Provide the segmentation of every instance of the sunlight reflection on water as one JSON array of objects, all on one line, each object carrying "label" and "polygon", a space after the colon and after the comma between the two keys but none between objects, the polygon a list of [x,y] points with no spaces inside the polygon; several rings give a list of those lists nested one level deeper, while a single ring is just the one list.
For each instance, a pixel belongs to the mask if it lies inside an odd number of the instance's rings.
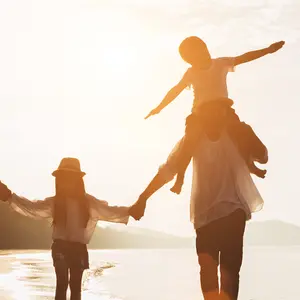
[{"label": "sunlight reflection on water", "polygon": [[[3,271],[1,267],[4,261],[10,266],[6,273],[0,275],[0,297],[7,300],[14,299],[18,300],[37,299],[52,299],[55,292],[55,276],[50,252],[44,252],[40,253],[25,253],[9,254],[1,257],[0,265],[1,271]],[[99,299],[100,294],[102,300],[119,300],[108,293],[108,292],[100,281],[101,277],[105,271],[115,266],[115,263],[110,263],[92,260],[91,261],[91,269],[84,273],[83,282],[83,296],[87,299]]]}]

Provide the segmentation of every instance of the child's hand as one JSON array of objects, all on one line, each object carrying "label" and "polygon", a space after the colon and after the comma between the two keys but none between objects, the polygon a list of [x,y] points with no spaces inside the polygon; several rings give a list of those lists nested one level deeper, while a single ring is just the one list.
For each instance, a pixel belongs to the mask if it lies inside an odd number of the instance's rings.
[{"label": "child's hand", "polygon": [[285,43],[284,41],[282,41],[274,43],[268,47],[269,51],[269,53],[273,53],[277,51],[282,48]]},{"label": "child's hand", "polygon": [[2,201],[6,201],[10,198],[12,194],[11,190],[8,189],[7,186],[0,181],[0,200]]},{"label": "child's hand", "polygon": [[158,114],[160,111],[160,109],[158,108],[153,109],[145,118],[146,119],[147,119],[151,116]]}]

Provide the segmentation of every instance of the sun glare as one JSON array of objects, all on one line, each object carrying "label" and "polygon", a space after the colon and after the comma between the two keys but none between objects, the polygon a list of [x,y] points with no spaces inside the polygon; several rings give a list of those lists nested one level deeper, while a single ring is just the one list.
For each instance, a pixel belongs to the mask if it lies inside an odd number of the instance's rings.
[{"label": "sun glare", "polygon": [[120,41],[106,44],[105,48],[101,50],[102,59],[101,60],[101,64],[104,70],[104,74],[107,76],[115,76],[117,77],[122,76],[123,80],[127,80],[125,79],[129,77],[123,75],[130,74],[137,67],[139,59],[138,58],[138,53],[132,45],[134,44],[128,39],[125,41]]}]

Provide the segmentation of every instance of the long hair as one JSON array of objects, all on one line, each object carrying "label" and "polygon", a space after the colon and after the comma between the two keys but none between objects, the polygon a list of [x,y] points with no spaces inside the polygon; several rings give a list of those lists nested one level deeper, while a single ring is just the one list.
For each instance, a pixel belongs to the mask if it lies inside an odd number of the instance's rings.
[{"label": "long hair", "polygon": [[[64,226],[66,225],[67,214],[66,209],[66,195],[62,191],[61,187],[64,183],[64,178],[59,176],[55,177],[55,183],[56,193],[54,199],[53,223],[53,225]],[[86,198],[86,194],[85,189],[83,178],[78,176],[73,178],[76,182],[74,189],[74,193],[72,193],[72,200],[77,202],[79,205],[79,213],[80,223],[84,229],[87,225],[90,215],[90,211],[89,204]]]}]

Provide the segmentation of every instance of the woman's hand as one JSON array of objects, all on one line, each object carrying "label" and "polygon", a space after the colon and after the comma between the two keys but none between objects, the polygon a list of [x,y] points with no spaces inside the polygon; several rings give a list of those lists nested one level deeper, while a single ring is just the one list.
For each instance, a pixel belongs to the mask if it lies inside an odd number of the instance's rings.
[{"label": "woman's hand", "polygon": [[146,206],[146,200],[139,198],[136,202],[136,203],[132,205],[129,209],[129,214],[136,220],[140,220],[144,215],[145,210]]}]

